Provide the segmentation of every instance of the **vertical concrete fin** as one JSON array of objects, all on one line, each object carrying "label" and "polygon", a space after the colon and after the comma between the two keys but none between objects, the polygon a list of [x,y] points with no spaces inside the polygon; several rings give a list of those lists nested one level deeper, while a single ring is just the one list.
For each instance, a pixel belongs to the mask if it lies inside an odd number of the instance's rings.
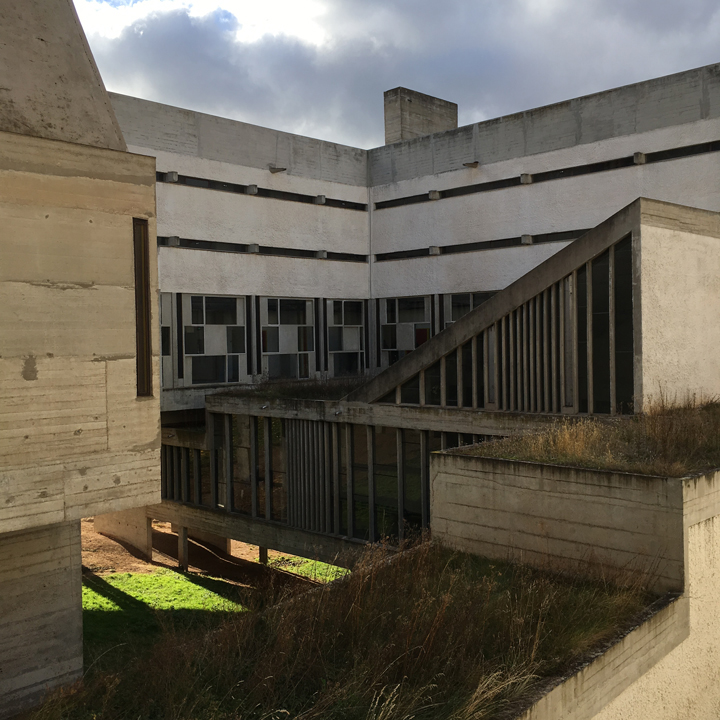
[{"label": "vertical concrete fin", "polygon": [[4,69],[0,92],[0,131],[4,131],[110,149],[124,151],[127,147],[77,14],[71,0],[25,0],[21,2],[0,4],[0,66]]}]

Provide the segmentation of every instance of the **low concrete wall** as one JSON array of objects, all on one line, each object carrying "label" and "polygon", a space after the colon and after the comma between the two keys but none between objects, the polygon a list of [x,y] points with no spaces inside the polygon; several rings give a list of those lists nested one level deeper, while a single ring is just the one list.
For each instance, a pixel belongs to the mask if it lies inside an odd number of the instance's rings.
[{"label": "low concrete wall", "polygon": [[81,589],[81,562],[80,521],[76,521],[0,535],[0,718],[10,717],[34,705],[51,688],[74,681],[82,675],[83,663]]},{"label": "low concrete wall", "polygon": [[679,590],[683,589],[682,480],[483,458],[451,453],[433,453],[431,463],[431,525],[434,537],[460,549],[486,556],[574,570],[580,561],[589,559],[608,568],[634,568],[653,571],[657,591]]},{"label": "low concrete wall", "polygon": [[97,532],[127,543],[138,550],[148,559],[152,560],[152,539],[151,520],[146,516],[145,506],[129,510],[96,515],[94,519],[94,528]]}]

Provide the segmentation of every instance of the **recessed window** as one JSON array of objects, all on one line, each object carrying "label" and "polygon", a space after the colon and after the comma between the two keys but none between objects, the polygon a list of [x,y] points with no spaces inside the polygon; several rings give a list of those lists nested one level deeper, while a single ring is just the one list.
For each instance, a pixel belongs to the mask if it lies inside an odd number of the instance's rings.
[{"label": "recessed window", "polygon": [[354,352],[348,352],[346,353],[336,353],[333,357],[333,370],[336,377],[359,374],[359,354]]},{"label": "recessed window", "polygon": [[227,359],[227,382],[239,382],[239,357],[236,355],[230,355]]},{"label": "recessed window", "polygon": [[362,325],[362,302],[358,301],[346,301],[344,304],[344,325],[357,326]]},{"label": "recessed window", "polygon": [[206,325],[237,325],[237,303],[235,298],[217,297],[206,297],[205,300]]},{"label": "recessed window", "polygon": [[195,325],[204,325],[204,298],[201,296],[191,296],[191,322]]},{"label": "recessed window", "polygon": [[303,325],[307,324],[306,315],[306,300],[284,299],[280,299],[280,324],[287,325]]},{"label": "recessed window", "polygon": [[298,376],[298,356],[295,354],[276,354],[268,357],[268,374],[271,379],[285,378],[290,379],[296,379]]},{"label": "recessed window", "polygon": [[451,316],[453,321],[456,321],[469,312],[471,308],[471,296],[467,293],[462,294],[455,294],[451,296]]},{"label": "recessed window", "polygon": [[333,301],[333,325],[343,325],[343,305],[342,301],[335,300],[337,301]]},{"label": "recessed window", "polygon": [[190,355],[200,355],[204,353],[204,327],[185,326],[185,354]]},{"label": "recessed window", "polygon": [[415,324],[415,349],[426,342],[430,339],[430,329],[429,324]]},{"label": "recessed window", "polygon": [[384,325],[381,329],[382,349],[397,349],[397,333],[395,325]]},{"label": "recessed window", "polygon": [[328,330],[328,348],[330,352],[343,351],[343,346],[342,342],[343,336],[343,327],[330,327]]},{"label": "recessed window", "polygon": [[192,384],[224,383],[226,380],[226,356],[223,355],[219,356],[200,356],[192,358]]},{"label": "recessed window", "polygon": [[405,322],[412,323],[425,321],[425,300],[423,296],[419,298],[402,298],[398,299],[398,312],[399,322],[403,323]]},{"label": "recessed window", "polygon": [[264,327],[262,330],[262,346],[263,352],[270,353],[275,353],[279,352],[279,327]]},{"label": "recessed window", "polygon": [[301,379],[309,378],[309,356],[303,353],[298,355],[298,374]]},{"label": "recessed window", "polygon": [[234,327],[227,327],[227,352],[230,354],[245,353],[245,328],[242,326],[236,326]]},{"label": "recessed window", "polygon": [[171,328],[164,325],[161,329],[161,350],[163,356],[171,356]]},{"label": "recessed window", "polygon": [[267,300],[268,320],[268,324],[273,325],[278,325],[278,300],[273,298]]},{"label": "recessed window", "polygon": [[298,351],[305,352],[313,351],[314,347],[313,328],[312,326],[307,326],[303,327],[298,327],[297,331],[298,333]]},{"label": "recessed window", "polygon": [[396,303],[396,299],[386,299],[386,313],[387,323],[392,324],[397,323]]}]

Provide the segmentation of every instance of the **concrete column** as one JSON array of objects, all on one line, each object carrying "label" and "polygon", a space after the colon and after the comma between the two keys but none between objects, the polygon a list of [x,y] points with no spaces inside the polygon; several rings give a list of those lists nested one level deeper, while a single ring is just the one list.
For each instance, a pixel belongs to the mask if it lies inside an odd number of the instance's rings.
[{"label": "concrete column", "polygon": [[178,564],[180,569],[184,571],[188,571],[189,564],[188,555],[189,557],[188,534],[188,528],[183,526],[178,528]]},{"label": "concrete column", "polygon": [[268,565],[268,548],[264,547],[259,547],[259,562],[264,565]]}]

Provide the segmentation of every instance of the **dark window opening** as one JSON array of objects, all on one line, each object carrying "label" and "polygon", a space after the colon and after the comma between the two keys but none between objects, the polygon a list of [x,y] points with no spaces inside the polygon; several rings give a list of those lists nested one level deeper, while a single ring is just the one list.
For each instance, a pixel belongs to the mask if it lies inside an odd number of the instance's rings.
[{"label": "dark window opening", "polygon": [[493,292],[477,292],[472,295],[473,302],[472,303],[473,308],[475,308],[482,304],[491,298],[495,293]]},{"label": "dark window opening", "polygon": [[606,251],[592,262],[592,322],[593,412],[607,414],[611,413],[610,384],[610,352],[609,321],[610,302],[609,269],[609,251]]},{"label": "dark window opening", "polygon": [[389,365],[395,364],[395,363],[399,361],[400,357],[400,355],[399,351],[395,350],[391,350],[389,351],[388,352],[388,359]]},{"label": "dark window opening", "polygon": [[277,354],[268,357],[268,374],[271,379],[285,378],[288,379],[296,379],[298,376],[298,356],[295,354]]},{"label": "dark window opening", "polygon": [[239,357],[235,355],[228,356],[228,361],[227,378],[228,382],[239,382]]},{"label": "dark window opening", "polygon": [[298,351],[303,352],[309,352],[314,350],[314,343],[313,326],[297,327],[298,343]]},{"label": "dark window opening", "polygon": [[471,297],[469,293],[462,294],[455,294],[451,296],[451,317],[453,321],[456,321],[469,312],[471,308]]},{"label": "dark window opening", "polygon": [[309,378],[309,355],[306,353],[302,353],[298,355],[298,377],[302,379]]},{"label": "dark window opening", "polygon": [[445,359],[446,400],[446,405],[454,407],[458,405],[458,382],[457,351],[452,351]]},{"label": "dark window opening", "polygon": [[362,325],[362,301],[346,301],[344,305],[344,325],[358,326]]},{"label": "dark window opening", "polygon": [[245,328],[242,326],[236,326],[234,327],[227,327],[227,352],[230,354],[245,353]]},{"label": "dark window opening", "polygon": [[381,329],[382,337],[382,349],[397,349],[397,336],[396,325],[383,325]]},{"label": "dark window opening", "polygon": [[387,323],[392,324],[397,323],[396,303],[396,299],[386,299],[386,319]]},{"label": "dark window opening", "polygon": [[163,326],[161,329],[161,340],[162,356],[171,356],[171,338],[170,327]]},{"label": "dark window opening", "polygon": [[349,352],[345,353],[336,353],[333,357],[333,367],[335,377],[353,375],[357,375],[360,369],[359,364],[359,354],[354,352]]},{"label": "dark window opening", "polygon": [[415,348],[419,347],[430,339],[430,328],[429,324],[416,324],[414,330],[414,336]]},{"label": "dark window opening", "polygon": [[200,355],[204,354],[204,327],[185,326],[185,353],[188,355]]},{"label": "dark window opening", "polygon": [[343,351],[343,331],[342,327],[330,327],[328,330],[328,343],[330,352]]},{"label": "dark window opening", "polygon": [[477,408],[485,408],[484,394],[485,390],[484,373],[484,351],[483,334],[477,336],[476,341],[476,363],[475,367],[476,371],[476,390]]},{"label": "dark window opening", "polygon": [[342,301],[335,300],[337,301],[333,301],[333,325],[343,325],[343,314]]},{"label": "dark window opening", "polygon": [[462,402],[464,407],[472,407],[473,401],[473,385],[472,346],[472,342],[469,342],[462,346],[461,351],[462,357],[461,361],[462,365]]},{"label": "dark window opening", "polygon": [[631,235],[615,245],[614,256],[614,299],[615,343],[616,404],[618,413],[632,413],[634,409],[634,365],[633,320],[632,261],[632,250]]},{"label": "dark window opening", "polygon": [[[577,271],[577,340],[578,364],[577,370],[578,380],[578,409],[580,413],[588,413],[588,371],[587,362],[588,358],[587,347],[587,278],[586,265]],[[572,376],[572,367],[566,360],[565,369],[566,383]],[[571,327],[572,318],[566,310],[565,318],[566,336],[567,338],[567,328]],[[566,286],[566,298],[567,296],[567,284]]]},{"label": "dark window opening", "polygon": [[198,356],[192,358],[192,384],[223,383],[226,381],[226,357],[224,356]]},{"label": "dark window opening", "polygon": [[273,325],[278,325],[278,299],[268,299],[267,303],[268,319],[268,324]]},{"label": "dark window opening", "polygon": [[419,322],[421,323],[425,321],[425,297],[418,298],[402,298],[398,299],[398,314],[399,322],[403,322],[414,323]]},{"label": "dark window opening", "polygon": [[287,325],[307,325],[306,312],[306,300],[285,299],[281,299],[279,303],[280,305],[280,324]]},{"label": "dark window opening", "polygon": [[235,298],[217,297],[205,297],[205,324],[210,325],[237,325],[237,303]]},{"label": "dark window opening", "polygon": [[419,405],[420,401],[420,379],[419,374],[416,375],[401,386],[401,403],[406,404],[414,404]]},{"label": "dark window opening", "polygon": [[204,315],[203,296],[191,296],[191,322],[195,325],[200,325],[204,324]]},{"label": "dark window opening", "polygon": [[136,333],[136,352],[137,396],[152,396],[152,362],[150,272],[148,222],[143,219],[133,219],[133,234],[135,289]]},{"label": "dark window opening", "polygon": [[264,327],[262,330],[262,351],[266,353],[275,353],[279,352],[279,327]]},{"label": "dark window opening", "polygon": [[438,362],[426,369],[424,374],[425,378],[425,404],[439,406],[441,398],[440,390],[441,382],[441,364],[439,360]]}]

